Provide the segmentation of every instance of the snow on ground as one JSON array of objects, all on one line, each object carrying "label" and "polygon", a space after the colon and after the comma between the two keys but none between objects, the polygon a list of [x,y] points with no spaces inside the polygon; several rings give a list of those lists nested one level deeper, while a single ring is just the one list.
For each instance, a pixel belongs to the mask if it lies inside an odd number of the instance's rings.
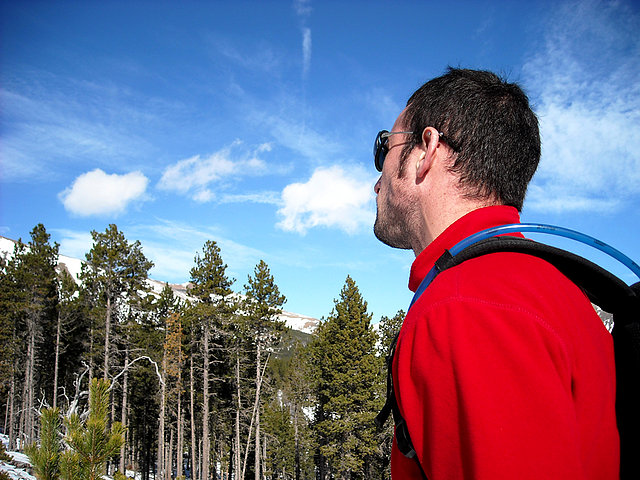
[{"label": "snow on ground", "polygon": [[20,464],[31,465],[31,463],[27,455],[23,453],[19,452],[8,451],[7,454],[12,457],[13,461]]},{"label": "snow on ground", "polygon": [[30,474],[25,470],[21,468],[16,467],[6,462],[0,461],[0,472],[6,473],[11,480],[36,480],[36,477]]},{"label": "snow on ground", "polygon": [[[7,454],[14,460],[12,460],[16,465],[2,461],[0,461],[0,472],[5,472],[11,480],[36,480],[36,477],[28,473],[24,466],[25,465],[30,465],[30,462],[27,456],[19,452],[8,451]],[[8,439],[7,435],[1,434],[0,437],[0,441],[6,448],[8,444]]]}]

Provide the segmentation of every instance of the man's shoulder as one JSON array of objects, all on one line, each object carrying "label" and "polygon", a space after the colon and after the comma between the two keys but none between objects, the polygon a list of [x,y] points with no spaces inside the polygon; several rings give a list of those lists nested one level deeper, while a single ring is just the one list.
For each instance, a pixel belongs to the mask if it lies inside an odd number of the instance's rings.
[{"label": "man's shoulder", "polygon": [[572,320],[579,317],[590,316],[597,316],[587,297],[578,286],[573,283],[554,266],[548,262],[532,255],[508,252],[499,252],[485,255],[466,261],[439,274],[423,294],[417,310],[444,307],[459,308],[463,303],[467,308],[488,309],[493,308],[510,309],[514,311],[527,312],[532,316],[543,318],[563,318]]},{"label": "man's shoulder", "polygon": [[510,252],[500,252],[483,255],[466,261],[439,274],[433,282],[433,293],[450,293],[455,291],[459,294],[465,293],[492,294],[505,290],[511,292],[515,298],[517,293],[526,293],[525,297],[529,297],[536,291],[542,292],[549,291],[553,292],[569,290],[576,293],[580,290],[552,264],[533,255]]}]

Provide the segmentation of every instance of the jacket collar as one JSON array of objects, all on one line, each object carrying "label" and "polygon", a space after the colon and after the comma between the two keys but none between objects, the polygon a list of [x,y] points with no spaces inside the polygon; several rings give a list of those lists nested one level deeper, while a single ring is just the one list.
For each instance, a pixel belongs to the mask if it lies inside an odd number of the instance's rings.
[{"label": "jacket collar", "polygon": [[440,256],[448,249],[467,237],[481,230],[504,224],[520,223],[520,218],[517,209],[509,206],[500,205],[481,208],[473,211],[456,220],[418,255],[412,265],[409,282],[409,289],[415,292],[424,278]]}]

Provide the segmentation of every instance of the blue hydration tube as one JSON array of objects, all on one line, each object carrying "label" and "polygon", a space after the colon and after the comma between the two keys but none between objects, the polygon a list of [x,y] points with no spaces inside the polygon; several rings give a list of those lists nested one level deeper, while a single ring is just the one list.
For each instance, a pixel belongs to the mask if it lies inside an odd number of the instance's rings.
[{"label": "blue hydration tube", "polygon": [[[543,224],[527,223],[521,223],[519,224],[507,224],[483,230],[464,239],[449,250],[451,255],[455,255],[467,247],[485,239],[499,235],[516,232],[529,232],[550,234],[575,240],[595,248],[611,256],[627,267],[640,279],[640,266],[627,256],[618,250],[603,242],[595,238],[577,231],[556,226]],[[416,291],[410,306],[418,299],[437,274],[437,270],[434,266],[429,272]]]}]

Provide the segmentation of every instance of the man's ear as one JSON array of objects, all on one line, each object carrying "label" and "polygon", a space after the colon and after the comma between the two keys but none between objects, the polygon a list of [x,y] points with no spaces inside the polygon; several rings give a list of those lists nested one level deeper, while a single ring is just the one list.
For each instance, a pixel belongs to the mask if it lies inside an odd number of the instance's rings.
[{"label": "man's ear", "polygon": [[418,178],[422,178],[430,169],[436,157],[439,140],[439,133],[434,127],[426,127],[422,134],[422,142],[419,148],[421,151],[419,154],[418,160],[416,164],[416,174]]}]

